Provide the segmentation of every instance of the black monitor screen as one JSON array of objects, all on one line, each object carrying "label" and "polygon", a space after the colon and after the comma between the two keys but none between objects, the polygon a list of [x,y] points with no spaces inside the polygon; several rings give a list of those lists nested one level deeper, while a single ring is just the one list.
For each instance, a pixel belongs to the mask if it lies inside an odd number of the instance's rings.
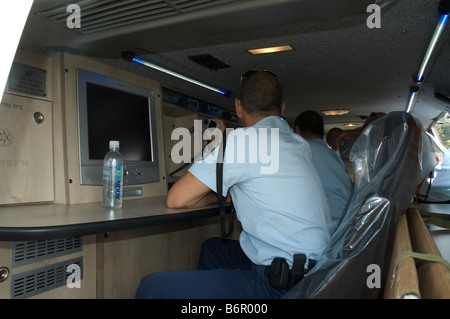
[{"label": "black monitor screen", "polygon": [[118,140],[120,143],[120,152],[123,156],[125,160],[142,161],[152,161],[151,137],[150,135],[149,102],[148,97],[133,94],[87,82],[86,86],[87,100],[88,134],[89,154],[89,159],[103,159],[109,148],[109,140]]}]

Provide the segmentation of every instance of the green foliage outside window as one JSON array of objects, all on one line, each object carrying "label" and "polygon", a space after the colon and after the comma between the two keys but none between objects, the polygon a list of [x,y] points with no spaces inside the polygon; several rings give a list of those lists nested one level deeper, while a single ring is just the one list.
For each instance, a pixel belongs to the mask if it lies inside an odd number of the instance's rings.
[{"label": "green foliage outside window", "polygon": [[447,113],[447,115],[441,120],[444,120],[435,124],[434,127],[437,132],[438,133],[443,145],[444,145],[446,149],[450,148],[450,118]]}]

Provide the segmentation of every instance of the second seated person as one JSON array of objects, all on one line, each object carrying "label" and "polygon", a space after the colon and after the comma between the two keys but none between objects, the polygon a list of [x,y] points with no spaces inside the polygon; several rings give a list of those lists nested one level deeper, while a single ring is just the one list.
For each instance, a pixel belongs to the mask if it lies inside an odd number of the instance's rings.
[{"label": "second seated person", "polygon": [[324,133],[324,123],[321,115],[315,111],[309,110],[298,115],[295,121],[295,126],[294,131],[308,141],[310,145],[312,153],[312,158],[321,179],[324,190],[327,198],[331,216],[336,224],[340,221],[352,191],[353,184],[348,174],[344,163],[337,153],[337,152],[330,148],[323,139]]},{"label": "second seated person", "polygon": [[[236,114],[240,117],[243,128],[235,129],[228,134],[224,156],[223,173],[223,196],[230,192],[242,230],[239,240],[211,238],[203,243],[200,255],[199,270],[160,272],[149,274],[142,279],[136,293],[136,298],[170,298],[185,299],[224,298],[228,299],[279,298],[286,294],[286,289],[273,287],[270,282],[270,266],[275,257],[284,258],[291,268],[294,254],[306,254],[307,264],[312,260],[318,260],[329,241],[333,226],[326,199],[317,171],[311,160],[311,151],[308,143],[294,132],[281,117],[285,107],[281,85],[276,75],[268,71],[248,71],[242,75],[240,95],[235,100]],[[187,173],[180,178],[169,191],[166,204],[171,208],[183,208],[200,207],[216,201],[216,167],[217,147],[202,160],[193,164]]]}]

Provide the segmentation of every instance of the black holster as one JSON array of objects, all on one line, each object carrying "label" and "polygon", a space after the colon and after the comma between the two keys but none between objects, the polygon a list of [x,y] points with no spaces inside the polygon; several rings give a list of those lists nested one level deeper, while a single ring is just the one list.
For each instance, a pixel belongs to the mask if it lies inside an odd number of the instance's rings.
[{"label": "black holster", "polygon": [[293,263],[292,269],[290,269],[288,264],[284,258],[277,257],[273,259],[270,268],[270,283],[275,289],[282,290],[289,290],[299,282],[315,264],[317,262],[310,259],[309,262],[308,269],[305,269],[306,259],[306,254],[294,254]]}]

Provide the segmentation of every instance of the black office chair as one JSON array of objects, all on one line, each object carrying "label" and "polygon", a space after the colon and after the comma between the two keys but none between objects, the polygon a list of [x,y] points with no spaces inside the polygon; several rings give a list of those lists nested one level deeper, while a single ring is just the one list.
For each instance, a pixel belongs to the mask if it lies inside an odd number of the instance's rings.
[{"label": "black office chair", "polygon": [[283,297],[286,298],[377,298],[381,295],[389,262],[390,253],[389,248],[393,241],[394,230],[398,219],[412,201],[422,172],[421,162],[422,156],[422,126],[407,112],[392,112],[371,123],[358,138],[351,149],[350,160],[352,161],[355,174],[354,192],[349,205],[321,258],[310,272]]}]

